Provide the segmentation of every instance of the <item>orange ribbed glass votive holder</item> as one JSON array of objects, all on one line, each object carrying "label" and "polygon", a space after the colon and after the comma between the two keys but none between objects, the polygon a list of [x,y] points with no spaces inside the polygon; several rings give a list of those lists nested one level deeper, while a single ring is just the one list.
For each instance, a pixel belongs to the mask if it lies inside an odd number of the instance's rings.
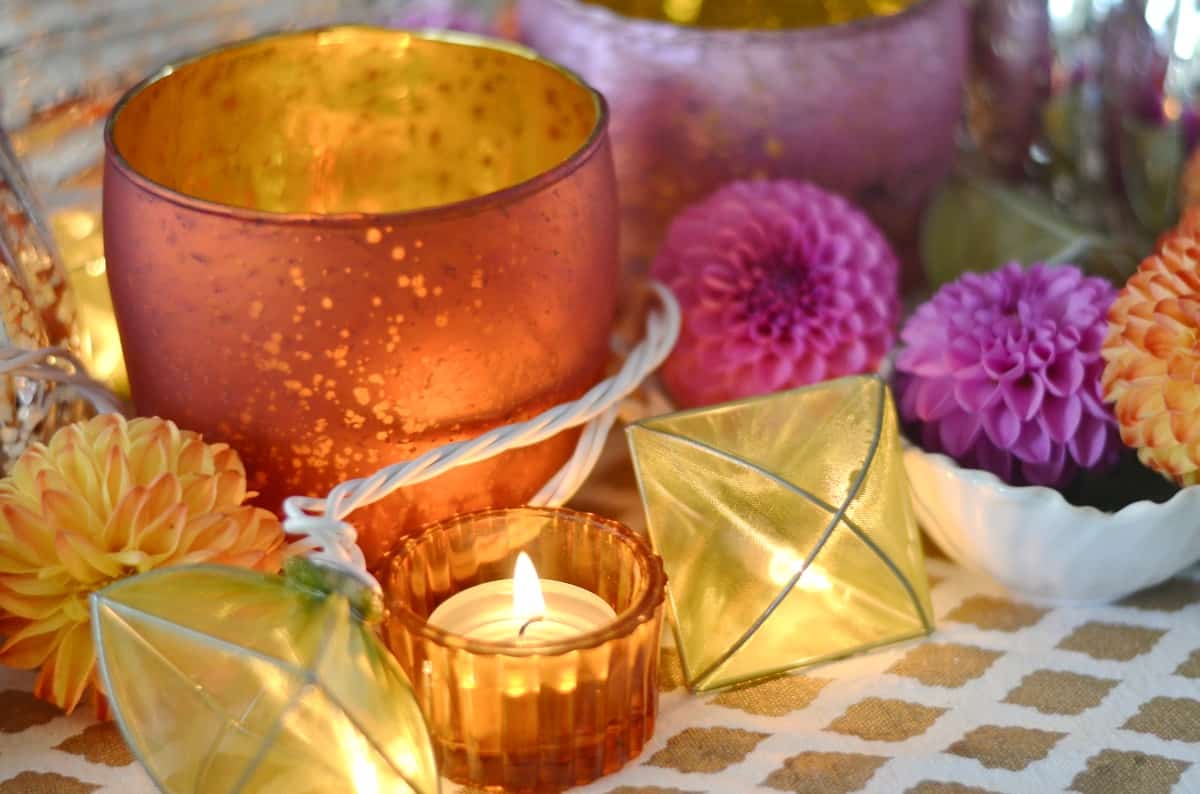
[{"label": "orange ribbed glass votive holder", "polygon": [[[640,752],[653,733],[657,709],[656,677],[666,581],[661,560],[635,532],[615,521],[563,509],[521,508],[468,514],[435,525],[403,543],[387,566],[383,582],[387,607],[385,640],[411,679],[429,725],[442,776],[487,790],[529,793],[556,792],[615,771]],[[553,579],[595,594],[617,613],[614,620],[591,631],[549,641],[484,641],[438,628],[428,620],[438,606],[464,590],[511,577],[520,552],[529,554],[545,587]],[[554,604],[547,589],[547,615]]]}]

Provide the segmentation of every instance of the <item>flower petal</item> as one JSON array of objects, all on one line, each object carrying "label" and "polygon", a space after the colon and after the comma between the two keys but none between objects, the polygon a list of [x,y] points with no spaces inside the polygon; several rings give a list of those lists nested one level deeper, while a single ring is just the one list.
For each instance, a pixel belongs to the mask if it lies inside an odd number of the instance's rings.
[{"label": "flower petal", "polygon": [[1010,410],[1022,421],[1027,422],[1034,418],[1041,408],[1045,388],[1041,378],[1027,372],[1019,377],[1003,381],[1000,385],[1000,390],[1005,402]]},{"label": "flower petal", "polygon": [[988,378],[984,377],[968,380],[956,380],[954,387],[954,396],[961,407],[969,412],[977,412],[993,404],[997,400],[1001,399],[1001,394],[996,382]]},{"label": "flower petal", "polygon": [[935,380],[921,380],[912,385],[916,392],[915,399],[916,417],[923,421],[935,421],[941,418],[955,408],[954,393],[952,389],[948,388],[948,384]]},{"label": "flower petal", "polygon": [[79,703],[90,682],[94,669],[96,657],[87,622],[72,627],[64,633],[51,659],[43,667],[35,684],[34,691],[35,696],[50,701],[70,714]]},{"label": "flower petal", "polygon": [[1006,482],[1013,482],[1014,460],[1010,453],[989,443],[979,443],[975,448],[978,466],[993,473],[1002,480]]},{"label": "flower petal", "polygon": [[1023,356],[1001,349],[994,349],[983,356],[981,361],[984,369],[988,376],[998,381],[1016,378],[1025,373],[1025,364]]},{"label": "flower petal", "polygon": [[59,559],[72,577],[82,584],[94,584],[119,576],[123,573],[119,564],[114,561],[105,550],[98,548],[91,537],[62,529],[56,536],[56,548]]},{"label": "flower petal", "polygon": [[72,624],[65,614],[58,612],[48,618],[29,623],[25,627],[10,635],[5,643],[0,648],[0,663],[19,669],[32,669],[42,664],[50,655],[59,642],[60,634],[64,633]]},{"label": "flower petal", "polygon": [[979,413],[956,411],[948,415],[934,426],[939,427],[941,447],[946,453],[955,458],[961,458],[974,445],[980,434],[981,424]]},{"label": "flower petal", "polygon": [[1021,461],[1020,469],[1024,479],[1030,484],[1056,488],[1061,488],[1069,482],[1075,471],[1066,454],[1066,446],[1055,446],[1049,458],[1042,462]]},{"label": "flower petal", "polygon": [[1024,462],[1039,464],[1049,461],[1052,455],[1052,444],[1050,436],[1041,421],[1032,420],[1026,422],[1022,425],[1021,434],[1013,448],[1014,454]]},{"label": "flower petal", "polygon": [[1049,436],[1056,444],[1066,444],[1075,434],[1083,415],[1082,401],[1078,395],[1070,394],[1065,396],[1059,397],[1048,395],[1044,398],[1042,405],[1042,413]]},{"label": "flower petal", "polygon": [[1060,355],[1043,370],[1046,389],[1056,396],[1062,396],[1074,393],[1079,390],[1084,378],[1084,365],[1076,355]]},{"label": "flower petal", "polygon": [[1084,468],[1091,468],[1102,458],[1108,437],[1112,432],[1111,425],[1090,415],[1086,415],[1081,418],[1078,429],[1068,443],[1068,448],[1073,458]]},{"label": "flower petal", "polygon": [[982,411],[981,417],[984,429],[989,439],[994,446],[1002,450],[1009,450],[1019,437],[1021,430],[1021,421],[1008,407],[1006,403],[1002,401]]}]

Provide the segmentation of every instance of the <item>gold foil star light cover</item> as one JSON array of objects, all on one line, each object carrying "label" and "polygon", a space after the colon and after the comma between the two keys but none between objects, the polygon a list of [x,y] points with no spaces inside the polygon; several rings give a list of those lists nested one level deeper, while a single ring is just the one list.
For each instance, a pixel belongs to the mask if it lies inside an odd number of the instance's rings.
[{"label": "gold foil star light cover", "polygon": [[715,689],[929,633],[932,616],[921,545],[908,494],[895,409],[886,384],[875,375],[840,379],[782,393],[644,420],[627,430],[654,548],[664,559],[679,651],[689,686],[696,691]]}]

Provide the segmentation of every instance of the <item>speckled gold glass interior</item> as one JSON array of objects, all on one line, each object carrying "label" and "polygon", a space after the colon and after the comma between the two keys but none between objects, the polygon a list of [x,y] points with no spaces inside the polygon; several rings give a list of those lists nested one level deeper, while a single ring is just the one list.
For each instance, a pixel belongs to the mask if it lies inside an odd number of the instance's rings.
[{"label": "speckled gold glass interior", "polygon": [[870,17],[896,14],[923,0],[586,0],[592,4],[605,6],[623,15],[692,26],[712,28],[770,29],[814,27],[846,23]]},{"label": "speckled gold glass interior", "polygon": [[239,45],[185,64],[132,96],[117,112],[112,133],[118,152],[140,174],[180,193],[218,203],[280,213],[394,212],[440,205],[486,194],[523,182],[562,163],[587,142],[598,122],[599,106],[590,90],[566,73],[520,49],[496,49],[467,38],[440,40],[372,28],[342,28],[274,37]]}]

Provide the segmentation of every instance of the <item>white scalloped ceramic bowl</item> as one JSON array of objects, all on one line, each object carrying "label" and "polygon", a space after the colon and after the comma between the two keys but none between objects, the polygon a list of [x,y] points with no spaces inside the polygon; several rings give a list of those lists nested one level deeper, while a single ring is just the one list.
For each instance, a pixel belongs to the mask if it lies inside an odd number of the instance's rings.
[{"label": "white scalloped ceramic bowl", "polygon": [[1014,593],[1027,598],[1058,602],[1108,602],[1164,581],[1200,560],[1200,486],[1184,487],[1165,503],[1137,502],[1114,513],[1071,505],[1053,488],[1010,486],[988,471],[961,468],[952,458],[906,445],[904,456],[916,516],[923,529],[947,555],[965,567],[988,575]]}]

